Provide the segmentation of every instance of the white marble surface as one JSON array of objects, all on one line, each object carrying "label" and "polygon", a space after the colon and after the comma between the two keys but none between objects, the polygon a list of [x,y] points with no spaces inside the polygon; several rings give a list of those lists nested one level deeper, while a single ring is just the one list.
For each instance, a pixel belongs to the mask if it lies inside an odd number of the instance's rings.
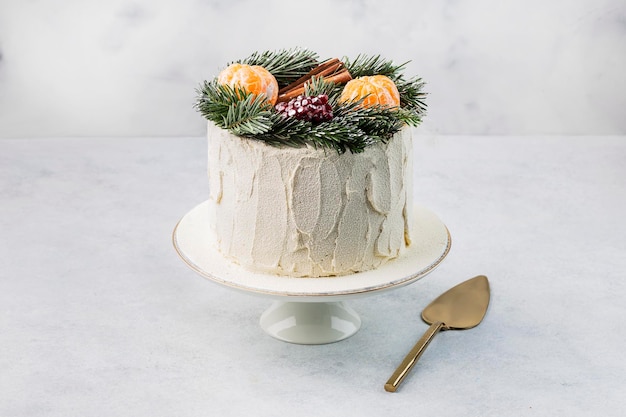
[{"label": "white marble surface", "polygon": [[622,0],[511,0],[507,1],[401,0],[383,2],[370,0],[267,1],[239,0],[1,0],[0,5],[0,137],[95,136],[200,136],[205,124],[192,109],[196,88],[202,80],[212,78],[226,63],[258,51],[301,46],[316,50],[323,57],[378,53],[398,62],[411,61],[406,74],[421,76],[427,83],[429,114],[421,131],[439,134],[626,134],[626,79],[626,3]]},{"label": "white marble surface", "polygon": [[[144,138],[0,139],[0,416],[40,416],[368,416],[623,416],[626,409],[625,327],[626,263],[626,137],[540,137],[416,136],[415,200],[437,212],[451,230],[453,245],[449,257],[435,272],[407,288],[350,302],[364,320],[361,330],[351,338],[332,345],[304,346],[282,343],[264,334],[257,321],[270,300],[232,291],[198,277],[177,258],[169,238],[178,219],[207,195],[205,140],[200,137]],[[401,389],[393,395],[382,390],[386,379],[427,326],[419,320],[419,312],[432,298],[458,282],[478,274],[487,274],[492,284],[492,301],[484,323],[472,330],[442,333],[435,339]]]}]

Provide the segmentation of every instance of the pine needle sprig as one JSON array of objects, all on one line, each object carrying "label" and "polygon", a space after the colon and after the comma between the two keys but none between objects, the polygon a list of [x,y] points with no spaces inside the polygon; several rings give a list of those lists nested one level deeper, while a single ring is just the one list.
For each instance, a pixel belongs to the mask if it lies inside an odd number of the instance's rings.
[{"label": "pine needle sprig", "polygon": [[208,120],[212,121],[222,127],[221,123],[224,113],[228,111],[228,107],[234,102],[238,100],[233,89],[225,85],[219,85],[215,79],[211,81],[204,81],[200,88],[196,88],[197,98],[194,107],[202,116]]},{"label": "pine needle sprig", "polygon": [[361,55],[363,54],[357,56],[353,61],[344,56],[344,64],[350,73],[354,78],[363,76],[384,75],[393,79],[397,78],[408,62],[398,65],[394,65],[392,61],[384,59],[379,55],[373,56]]},{"label": "pine needle sprig", "polygon": [[287,85],[306,74],[319,63],[318,54],[307,49],[301,48],[293,48],[291,49],[283,49],[276,51],[267,51],[260,53],[256,52],[245,58],[234,62],[250,65],[260,65],[273,74],[277,81],[280,87]]},{"label": "pine needle sprig", "polygon": [[348,120],[335,117],[331,120],[314,125],[309,122],[277,115],[279,120],[275,120],[272,130],[263,134],[251,135],[247,137],[264,141],[270,145],[279,146],[289,146],[296,147],[310,145],[316,148],[329,148],[334,149],[340,154],[347,150],[354,153],[361,152],[368,146],[381,139],[369,134],[357,125]]},{"label": "pine needle sprig", "polygon": [[401,107],[407,110],[416,112],[420,116],[425,114],[427,107],[425,101],[427,94],[422,91],[425,84],[422,79],[417,77],[407,80],[405,80],[403,76],[399,76],[395,81],[397,87],[400,94]]},{"label": "pine needle sprig", "polygon": [[382,106],[360,107],[361,100],[353,103],[343,103],[339,105],[335,113],[335,117],[347,124],[352,124],[358,126],[368,137],[370,141],[380,141],[385,142],[394,134],[402,128],[404,121],[398,117],[398,110]]},{"label": "pine needle sprig", "polygon": [[211,121],[221,128],[226,129],[237,135],[254,135],[268,132],[274,124],[272,106],[263,98],[250,93],[242,88],[219,84],[214,80],[206,83],[198,90],[198,97],[195,107],[206,119]]},{"label": "pine needle sprig", "polygon": [[306,145],[308,142],[308,136],[311,130],[311,123],[293,118],[284,117],[278,114],[274,113],[272,130],[258,135],[248,136],[249,138],[261,140],[273,146],[285,146],[298,147]]},{"label": "pine needle sprig", "polygon": [[256,95],[250,94],[244,99],[231,104],[223,120],[223,128],[230,130],[233,134],[241,136],[253,135],[257,135],[269,132],[272,128],[274,123],[272,108],[267,101],[259,99]]},{"label": "pine needle sprig", "polygon": [[359,153],[372,143],[372,139],[361,129],[355,125],[346,123],[340,119],[334,118],[332,120],[318,124],[311,131],[310,141],[324,147],[333,148],[339,153],[343,153],[347,150],[353,153]]},{"label": "pine needle sprig", "polygon": [[421,124],[422,120],[422,114],[419,114],[414,111],[411,111],[404,108],[397,109],[396,118],[402,123],[411,126],[415,127]]}]

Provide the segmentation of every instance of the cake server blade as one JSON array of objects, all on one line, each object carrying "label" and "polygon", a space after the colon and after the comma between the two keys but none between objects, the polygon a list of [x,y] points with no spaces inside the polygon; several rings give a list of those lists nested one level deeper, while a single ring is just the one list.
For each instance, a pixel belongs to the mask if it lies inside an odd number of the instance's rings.
[{"label": "cake server blade", "polygon": [[486,313],[490,298],[490,291],[488,279],[482,274],[459,284],[440,295],[425,308],[422,313],[422,319],[431,326],[428,329],[407,355],[386,383],[385,390],[389,392],[395,392],[400,384],[418,360],[428,345],[440,330],[467,329],[477,326],[482,320]]}]

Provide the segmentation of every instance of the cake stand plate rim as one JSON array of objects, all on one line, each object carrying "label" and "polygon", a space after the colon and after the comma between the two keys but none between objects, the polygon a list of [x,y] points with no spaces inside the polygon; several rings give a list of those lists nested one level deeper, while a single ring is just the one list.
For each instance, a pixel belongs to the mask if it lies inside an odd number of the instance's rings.
[{"label": "cake stand plate rim", "polygon": [[199,204],[184,215],[176,225],[172,233],[172,243],[178,255],[188,267],[203,277],[219,284],[248,293],[292,301],[307,302],[316,302],[335,301],[385,291],[413,283],[431,272],[441,264],[450,251],[452,240],[449,230],[433,212],[420,205],[414,205],[415,229],[429,234],[417,238],[401,256],[388,262],[377,269],[342,276],[306,278],[283,276],[252,271],[246,269],[226,259],[210,241],[207,200]]}]

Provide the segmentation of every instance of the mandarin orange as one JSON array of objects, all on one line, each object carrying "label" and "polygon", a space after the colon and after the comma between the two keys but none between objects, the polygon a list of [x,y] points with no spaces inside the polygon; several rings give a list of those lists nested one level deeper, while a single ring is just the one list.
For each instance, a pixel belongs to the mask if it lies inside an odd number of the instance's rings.
[{"label": "mandarin orange", "polygon": [[340,103],[347,102],[355,102],[363,98],[362,107],[371,107],[375,105],[379,105],[394,108],[400,107],[400,96],[397,88],[395,84],[389,77],[382,75],[374,75],[372,76],[364,76],[356,78],[350,81],[345,85],[339,100]]},{"label": "mandarin orange", "polygon": [[244,89],[248,92],[257,95],[265,95],[266,99],[273,105],[276,103],[278,95],[278,84],[275,77],[271,73],[261,66],[253,66],[245,64],[234,63],[222,70],[218,76],[218,84],[228,85],[232,87],[238,86]]}]

